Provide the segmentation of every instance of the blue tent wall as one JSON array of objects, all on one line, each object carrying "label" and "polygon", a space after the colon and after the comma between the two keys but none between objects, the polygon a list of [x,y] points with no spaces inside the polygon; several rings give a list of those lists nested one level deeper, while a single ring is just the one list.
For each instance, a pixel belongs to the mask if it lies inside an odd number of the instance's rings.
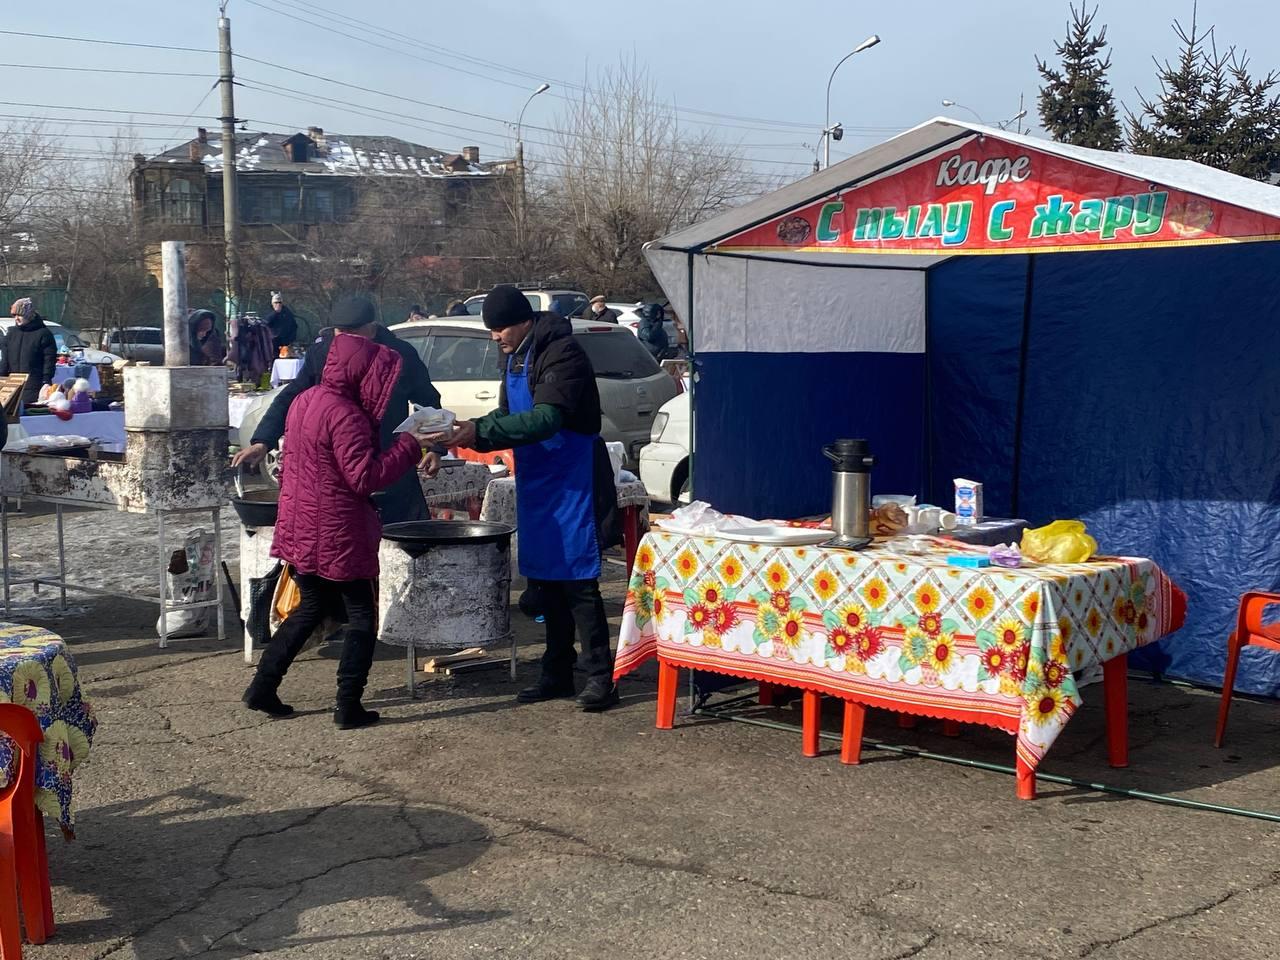
[{"label": "blue tent wall", "polygon": [[820,447],[840,437],[866,437],[878,462],[871,476],[875,492],[918,492],[923,474],[924,403],[924,355],[895,353],[725,353],[697,353],[698,379],[694,392],[695,450],[693,458],[695,495],[723,511],[758,517],[789,518],[829,512],[831,501],[830,462],[823,457]]},{"label": "blue tent wall", "polygon": [[[1037,257],[1031,287],[1017,512],[1036,524],[1063,517],[1084,518],[1106,552],[1153,557],[1189,595],[1187,625],[1158,647],[1131,658],[1135,665],[1210,683],[1221,682],[1225,643],[1239,595],[1249,589],[1280,589],[1280,244],[1268,243],[1162,250],[1059,254]],[[945,504],[955,475],[987,482],[989,514],[1012,508],[1014,442],[1027,270],[1026,257],[956,258],[930,271],[931,495]],[[1280,656],[1245,655],[1237,687],[1280,696]]]}]

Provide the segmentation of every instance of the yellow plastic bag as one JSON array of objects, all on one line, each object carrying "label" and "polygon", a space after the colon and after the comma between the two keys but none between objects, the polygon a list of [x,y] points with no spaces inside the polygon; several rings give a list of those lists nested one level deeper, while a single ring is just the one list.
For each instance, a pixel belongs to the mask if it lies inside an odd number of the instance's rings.
[{"label": "yellow plastic bag", "polygon": [[273,599],[270,621],[270,627],[273,633],[300,605],[301,601],[301,591],[293,575],[293,568],[285,563],[277,581]]},{"label": "yellow plastic bag", "polygon": [[1095,539],[1087,533],[1084,522],[1076,520],[1057,520],[1043,527],[1024,530],[1021,543],[1021,551],[1024,556],[1036,561],[1046,563],[1080,563],[1088,560],[1097,552],[1098,545]]}]

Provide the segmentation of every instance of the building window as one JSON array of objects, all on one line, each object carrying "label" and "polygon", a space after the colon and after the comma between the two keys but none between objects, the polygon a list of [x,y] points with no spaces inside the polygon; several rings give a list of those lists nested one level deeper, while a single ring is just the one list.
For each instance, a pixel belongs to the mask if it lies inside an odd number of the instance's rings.
[{"label": "building window", "polygon": [[203,222],[203,200],[189,181],[178,179],[171,182],[164,192],[164,213],[163,218],[167,223],[198,225]]}]

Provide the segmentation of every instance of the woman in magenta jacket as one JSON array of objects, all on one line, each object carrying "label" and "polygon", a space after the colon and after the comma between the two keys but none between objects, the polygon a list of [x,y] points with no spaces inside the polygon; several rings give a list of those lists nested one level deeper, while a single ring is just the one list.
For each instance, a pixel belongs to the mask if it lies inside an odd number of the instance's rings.
[{"label": "woman in magenta jacket", "polygon": [[[279,507],[271,554],[291,565],[301,591],[301,602],[276,632],[263,654],[254,679],[243,697],[247,706],[275,717],[289,716],[293,709],[279,700],[277,690],[287,670],[335,597],[346,607],[347,627],[337,674],[337,704],[333,720],[344,730],[376,723],[379,714],[364,709],[360,702],[374,654],[376,613],[375,593],[381,525],[370,495],[398,480],[417,465],[430,441],[402,433],[390,448],[380,453],[379,428],[401,368],[401,356],[369,339],[376,330],[373,305],[362,297],[340,302],[333,313],[338,333],[330,348],[319,384],[301,394],[288,410]],[[430,475],[439,467],[438,455],[428,452],[425,468]]]}]

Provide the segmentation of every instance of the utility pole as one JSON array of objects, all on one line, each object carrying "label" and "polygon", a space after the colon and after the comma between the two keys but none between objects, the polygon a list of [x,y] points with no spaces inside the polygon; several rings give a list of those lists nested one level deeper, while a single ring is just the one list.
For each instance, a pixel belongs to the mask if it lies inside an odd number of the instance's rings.
[{"label": "utility pole", "polygon": [[222,166],[224,222],[226,318],[229,322],[239,315],[241,300],[241,285],[239,251],[239,217],[236,160],[237,153],[234,100],[234,76],[229,17],[225,17],[226,3],[223,2],[218,23],[219,34],[222,140],[223,161]]},{"label": "utility pole", "polygon": [[524,230],[526,195],[524,155],[523,141],[518,139],[516,147],[516,165],[518,181],[518,191],[516,195],[516,227],[517,249],[521,270],[524,269],[525,256],[524,243]]}]

